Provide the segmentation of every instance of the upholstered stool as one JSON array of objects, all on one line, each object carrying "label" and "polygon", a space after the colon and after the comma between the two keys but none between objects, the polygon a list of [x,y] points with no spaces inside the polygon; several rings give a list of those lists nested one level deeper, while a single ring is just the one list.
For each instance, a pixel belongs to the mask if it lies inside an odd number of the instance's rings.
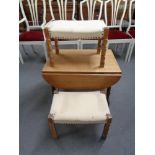
[{"label": "upholstered stool", "polygon": [[98,39],[97,55],[98,54],[102,55],[101,56],[100,63],[100,67],[104,67],[105,53],[107,48],[108,36],[109,30],[104,21],[98,20],[78,21],[66,20],[68,21],[62,20],[54,20],[50,21],[45,25],[44,34],[45,35],[49,61],[51,66],[54,66],[53,52],[51,44],[51,38],[53,38],[55,42],[55,48],[56,54],[59,54],[59,50],[58,41],[59,39],[76,40],[81,40],[90,39],[88,40],[94,39]]},{"label": "upholstered stool", "polygon": [[105,140],[106,139],[110,124],[112,120],[112,116],[111,116],[106,97],[106,93],[104,91],[100,92],[100,91],[79,92],[67,92],[61,91],[54,94],[51,108],[50,112],[48,116],[48,122],[52,137],[54,138],[58,138],[58,136],[54,125],[55,123],[62,124],[88,124],[105,123],[105,124],[102,136]]},{"label": "upholstered stool", "polygon": [[106,25],[103,20],[68,20],[52,20],[48,22],[45,27],[48,28],[49,32],[50,32],[51,38],[66,39],[82,39],[101,38],[103,33],[103,29],[107,26]]}]

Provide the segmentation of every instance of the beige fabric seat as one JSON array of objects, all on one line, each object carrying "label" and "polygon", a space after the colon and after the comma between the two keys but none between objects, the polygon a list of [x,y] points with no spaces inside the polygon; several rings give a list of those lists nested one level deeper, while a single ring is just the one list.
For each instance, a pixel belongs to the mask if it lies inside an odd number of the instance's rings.
[{"label": "beige fabric seat", "polygon": [[66,39],[88,39],[101,38],[102,36],[103,31],[106,26],[106,25],[103,20],[82,20],[78,21],[74,20],[50,20],[46,25],[45,27],[46,29],[47,27],[51,34],[51,38]]},{"label": "beige fabric seat", "polygon": [[110,112],[107,101],[106,96],[107,95],[103,92],[101,93],[100,91],[84,92],[64,92],[60,91],[59,93],[55,94],[54,94],[51,108],[49,116],[55,123],[59,123],[80,124],[85,124],[90,123],[88,124],[95,123],[105,123],[107,119],[107,114],[110,114]]}]

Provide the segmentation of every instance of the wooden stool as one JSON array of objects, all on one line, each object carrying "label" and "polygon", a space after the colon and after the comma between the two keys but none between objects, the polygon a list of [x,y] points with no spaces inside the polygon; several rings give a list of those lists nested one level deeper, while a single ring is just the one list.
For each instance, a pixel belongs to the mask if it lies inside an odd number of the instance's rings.
[{"label": "wooden stool", "polygon": [[106,94],[103,92],[98,91],[84,92],[67,92],[61,91],[55,94],[54,94],[51,108],[50,112],[48,116],[48,122],[52,137],[57,139],[58,135],[54,124],[90,124],[105,123],[105,124],[102,135],[103,138],[106,139],[112,118],[108,105],[106,98]]},{"label": "wooden stool", "polygon": [[[63,21],[59,20],[61,21],[50,21],[50,22],[46,24],[44,31],[46,42],[48,54],[50,65],[53,66],[54,64],[53,52],[51,44],[51,38],[53,38],[55,42],[55,48],[56,54],[60,54],[59,53],[58,39],[67,39],[72,40],[81,39],[98,39],[98,43],[97,54],[100,54],[100,50],[101,51],[100,62],[100,67],[104,67],[105,55],[107,47],[108,40],[108,36],[109,30],[106,26],[104,22],[104,21],[95,20],[83,21]],[[89,24],[89,28],[88,26]]]}]

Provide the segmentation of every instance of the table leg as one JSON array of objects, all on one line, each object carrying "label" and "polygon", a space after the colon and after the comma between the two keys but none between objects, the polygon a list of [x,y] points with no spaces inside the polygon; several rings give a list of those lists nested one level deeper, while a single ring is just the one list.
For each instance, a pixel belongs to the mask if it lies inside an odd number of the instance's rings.
[{"label": "table leg", "polygon": [[108,86],[106,96],[107,96],[108,106],[110,104],[109,99],[111,91],[111,87],[109,87]]}]

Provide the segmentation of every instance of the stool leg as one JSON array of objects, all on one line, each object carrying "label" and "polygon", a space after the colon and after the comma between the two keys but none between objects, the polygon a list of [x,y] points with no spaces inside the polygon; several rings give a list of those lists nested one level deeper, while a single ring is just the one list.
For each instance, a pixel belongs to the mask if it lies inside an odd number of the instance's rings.
[{"label": "stool leg", "polygon": [[50,118],[48,118],[48,124],[51,134],[51,135],[54,139],[58,139],[58,137],[54,123],[54,121]]},{"label": "stool leg", "polygon": [[105,124],[104,127],[102,135],[102,138],[105,140],[108,134],[108,132],[110,127],[111,121],[112,123],[112,118],[111,114],[107,114],[107,119]]},{"label": "stool leg", "polygon": [[107,49],[108,42],[108,38],[109,30],[108,28],[104,28],[104,31],[102,39],[101,52],[100,65],[100,67],[104,67],[105,63],[105,57]]},{"label": "stool leg", "polygon": [[59,54],[59,50],[58,41],[58,39],[56,38],[54,39],[55,43],[56,54]]},{"label": "stool leg", "polygon": [[97,52],[97,54],[100,54],[101,46],[101,39],[99,37],[98,41]]}]

